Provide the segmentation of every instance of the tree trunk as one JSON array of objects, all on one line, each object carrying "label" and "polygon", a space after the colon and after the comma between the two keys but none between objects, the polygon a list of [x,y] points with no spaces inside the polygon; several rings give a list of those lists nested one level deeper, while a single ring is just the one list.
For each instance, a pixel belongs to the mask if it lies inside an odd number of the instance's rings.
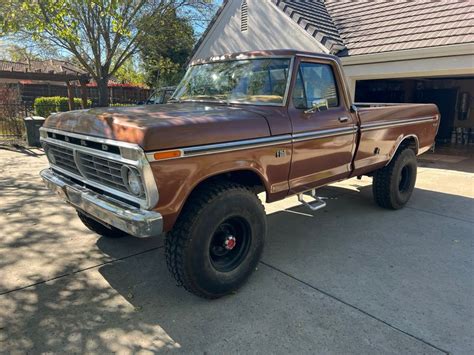
[{"label": "tree trunk", "polygon": [[108,107],[109,105],[108,81],[108,77],[104,78],[101,78],[97,83],[98,92],[99,96],[99,107]]},{"label": "tree trunk", "polygon": [[74,97],[73,88],[69,80],[65,83],[67,84],[68,102],[69,110],[71,111],[75,109],[74,104]]},{"label": "tree trunk", "polygon": [[87,82],[83,80],[81,80],[80,83],[81,88],[81,92],[82,108],[84,109],[88,108],[88,104],[87,89]]}]

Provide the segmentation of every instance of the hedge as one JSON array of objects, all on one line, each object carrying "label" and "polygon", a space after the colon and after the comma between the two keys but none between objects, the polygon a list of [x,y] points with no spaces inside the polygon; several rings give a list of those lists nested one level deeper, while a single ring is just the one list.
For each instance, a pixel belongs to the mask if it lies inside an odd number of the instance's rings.
[{"label": "hedge", "polygon": [[[62,97],[56,96],[54,97],[40,97],[36,98],[34,102],[34,106],[35,112],[37,116],[46,117],[50,116],[53,112],[62,112],[69,111],[69,99],[66,97]],[[82,109],[82,104],[81,106],[82,100],[79,98],[74,98],[74,109]],[[87,107],[91,107],[93,101],[89,100],[87,102]]]},{"label": "hedge", "polygon": [[110,107],[123,107],[136,106],[136,104],[132,103],[113,103],[108,106]]}]

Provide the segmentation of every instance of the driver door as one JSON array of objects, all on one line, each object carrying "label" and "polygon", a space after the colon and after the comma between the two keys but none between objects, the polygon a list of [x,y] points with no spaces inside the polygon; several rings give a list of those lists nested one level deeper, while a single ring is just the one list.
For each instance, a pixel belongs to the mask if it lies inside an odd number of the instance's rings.
[{"label": "driver door", "polygon": [[289,181],[291,193],[302,192],[335,181],[350,177],[351,165],[355,144],[355,136],[356,130],[355,119],[349,111],[348,103],[344,99],[344,93],[338,83],[342,82],[334,62],[317,59],[300,59],[288,109],[293,128],[293,156]]}]

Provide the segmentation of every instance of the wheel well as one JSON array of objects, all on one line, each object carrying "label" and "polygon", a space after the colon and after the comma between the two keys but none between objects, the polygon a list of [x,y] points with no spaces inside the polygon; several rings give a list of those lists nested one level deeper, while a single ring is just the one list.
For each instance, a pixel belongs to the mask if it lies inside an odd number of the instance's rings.
[{"label": "wheel well", "polygon": [[256,172],[249,170],[237,170],[223,173],[206,178],[193,188],[193,192],[199,189],[203,186],[209,184],[217,183],[227,181],[236,183],[250,187],[254,190],[256,194],[266,191],[265,185],[262,179]]},{"label": "wheel well", "polygon": [[408,136],[404,138],[403,138],[399,145],[399,146],[396,151],[398,151],[407,147],[411,149],[416,153],[414,154],[418,154],[419,145],[418,140],[419,139],[415,136]]},{"label": "wheel well", "polygon": [[410,148],[414,151],[415,155],[418,155],[419,145],[418,137],[414,135],[410,135],[403,138],[402,139],[399,143],[397,147],[393,152],[389,160],[386,164],[386,165],[390,164],[390,163],[397,153],[398,152],[406,148]]}]

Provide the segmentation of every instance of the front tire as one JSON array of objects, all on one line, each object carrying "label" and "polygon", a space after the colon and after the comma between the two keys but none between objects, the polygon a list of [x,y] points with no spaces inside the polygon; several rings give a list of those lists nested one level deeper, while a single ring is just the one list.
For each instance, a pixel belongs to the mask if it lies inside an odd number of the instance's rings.
[{"label": "front tire", "polygon": [[266,228],[266,215],[262,204],[256,195],[247,187],[233,183],[217,183],[205,186],[194,192],[185,206],[173,229],[166,237],[165,246],[166,259],[168,268],[178,283],[191,293],[204,298],[217,298],[233,292],[241,286],[255,269],[263,251]]},{"label": "front tire", "polygon": [[405,148],[397,151],[390,164],[375,172],[373,179],[373,194],[375,202],[381,207],[395,210],[404,207],[411,197],[415,185],[417,173],[417,162],[415,152],[409,148]]}]

